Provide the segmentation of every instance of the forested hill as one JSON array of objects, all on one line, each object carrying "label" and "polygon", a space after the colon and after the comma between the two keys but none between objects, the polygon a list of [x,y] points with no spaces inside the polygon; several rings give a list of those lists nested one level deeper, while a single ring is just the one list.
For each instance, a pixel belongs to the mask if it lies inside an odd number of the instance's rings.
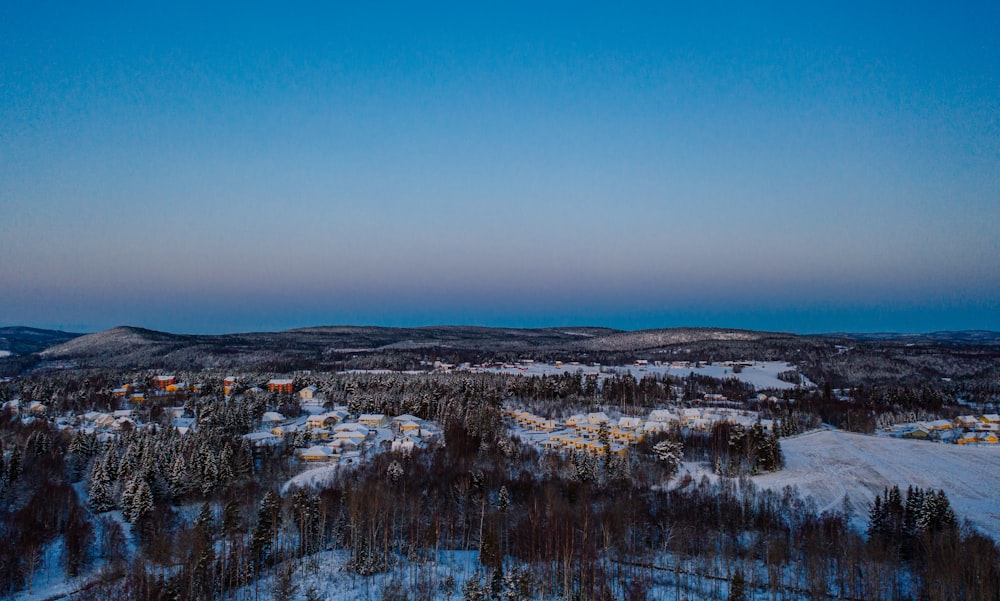
[{"label": "forested hill", "polygon": [[[835,386],[875,383],[910,383],[947,379],[996,381],[1000,367],[1000,334],[993,332],[941,332],[922,335],[894,334],[845,334],[807,335],[718,328],[682,328],[628,331],[589,327],[560,327],[531,329],[452,326],[397,328],[366,326],[323,326],[282,331],[209,335],[177,334],[125,326],[82,336],[53,332],[47,340],[39,333],[32,362],[23,357],[3,375],[12,375],[25,367],[162,369],[181,370],[222,369],[262,369],[271,371],[363,369],[426,369],[429,361],[439,360],[447,363],[509,361],[523,359],[620,365],[640,359],[655,361],[783,360],[793,363],[814,382],[828,382]],[[46,332],[19,327],[22,332]]]},{"label": "forested hill", "polygon": [[71,333],[58,330],[51,330],[19,326],[11,326],[7,327],[0,327],[0,351],[6,351],[13,355],[27,354],[37,352],[73,339],[82,335],[75,333]]}]

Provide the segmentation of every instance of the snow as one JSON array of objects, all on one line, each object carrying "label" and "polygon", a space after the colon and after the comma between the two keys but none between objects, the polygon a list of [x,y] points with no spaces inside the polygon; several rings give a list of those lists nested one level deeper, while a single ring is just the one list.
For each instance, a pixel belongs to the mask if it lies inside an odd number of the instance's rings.
[{"label": "snow", "polygon": [[[667,364],[657,365],[602,366],[575,364],[564,364],[559,366],[549,363],[537,363],[478,368],[475,370],[493,373],[503,373],[528,376],[557,375],[568,373],[597,374],[602,381],[612,373],[629,373],[639,380],[648,375],[685,377],[691,373],[718,379],[735,378],[740,381],[752,385],[757,389],[794,389],[795,385],[776,378],[779,373],[797,369],[794,365],[780,361],[769,361],[765,362],[755,362],[743,368],[740,373],[733,373],[733,368],[722,364],[681,366],[675,367]],[[803,376],[804,385],[811,388],[815,385]]]},{"label": "snow", "polygon": [[866,528],[868,507],[884,488],[897,485],[904,490],[909,485],[944,490],[960,520],[966,518],[986,534],[1000,541],[1000,449],[993,445],[969,447],[864,435],[835,430],[821,430],[781,440],[786,466],[784,470],[755,477],[755,482],[762,487],[774,489],[795,485],[803,496],[812,496],[820,510],[841,510],[844,496],[848,497],[856,526]]},{"label": "snow", "polygon": [[0,358],[8,357],[12,355],[11,351],[5,350],[0,350]]}]

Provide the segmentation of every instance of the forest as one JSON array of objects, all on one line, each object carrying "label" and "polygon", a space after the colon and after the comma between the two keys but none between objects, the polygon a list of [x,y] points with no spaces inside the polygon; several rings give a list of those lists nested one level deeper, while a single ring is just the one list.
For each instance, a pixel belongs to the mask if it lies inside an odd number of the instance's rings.
[{"label": "forest", "polygon": [[[320,576],[322,565],[335,564],[336,574],[372,583],[369,596],[382,599],[996,599],[1000,593],[1000,556],[996,544],[954,515],[943,492],[931,490],[888,490],[872,509],[868,529],[852,527],[847,511],[822,513],[794,490],[758,490],[750,475],[782,468],[780,438],[829,422],[864,432],[881,419],[918,412],[940,416],[954,410],[948,390],[923,387],[859,388],[850,404],[838,401],[829,386],[775,404],[759,403],[750,388],[713,379],[608,377],[602,387],[578,376],[526,377],[489,374],[297,373],[295,386],[316,385],[330,403],[345,403],[352,412],[410,413],[443,425],[444,442],[406,454],[380,451],[356,466],[343,466],[320,486],[284,487],[302,469],[290,440],[268,447],[253,447],[242,436],[257,427],[265,410],[295,411],[297,402],[288,395],[252,390],[249,385],[223,399],[210,373],[180,374],[207,382],[200,392],[154,397],[139,410],[140,421],[160,427],[126,429],[112,436],[56,426],[54,420],[21,418],[8,410],[0,416],[0,534],[9,543],[0,548],[0,596],[26,594],[40,569],[58,569],[60,578],[73,584],[64,597],[78,600],[339,599],[340,581]],[[500,410],[512,402],[555,417],[577,410],[654,408],[668,402],[700,403],[705,393],[722,393],[777,420],[774,435],[720,423],[705,433],[676,428],[641,441],[623,458],[582,453],[544,453],[513,436]],[[44,398],[51,414],[68,415],[122,404],[109,391],[121,381],[148,381],[154,372],[64,372],[29,376],[0,385],[1,398]],[[197,418],[198,427],[183,436],[170,426],[163,408],[178,405]],[[682,460],[711,465],[715,477],[692,478],[678,473]],[[449,571],[441,558],[465,553],[473,569]],[[260,381],[272,374],[242,374],[242,382]]]}]

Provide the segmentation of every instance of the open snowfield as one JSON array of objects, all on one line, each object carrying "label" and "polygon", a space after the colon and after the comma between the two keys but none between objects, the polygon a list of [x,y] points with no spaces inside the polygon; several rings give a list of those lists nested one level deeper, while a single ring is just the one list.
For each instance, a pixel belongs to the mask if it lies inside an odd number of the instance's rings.
[{"label": "open snowfield", "polygon": [[[793,365],[783,362],[771,361],[769,362],[755,362],[752,366],[744,367],[741,373],[733,373],[733,368],[722,365],[706,365],[699,367],[671,367],[667,365],[656,366],[652,365],[642,367],[634,366],[596,366],[580,364],[566,364],[559,366],[548,363],[536,363],[519,368],[513,367],[484,368],[482,371],[529,376],[556,375],[568,373],[598,374],[601,380],[608,376],[608,372],[623,373],[630,373],[638,380],[647,375],[670,375],[682,377],[692,373],[719,379],[734,378],[752,385],[757,389],[793,389],[795,385],[776,378],[779,373],[795,369]],[[805,386],[814,385],[803,377]]]},{"label": "open snowfield", "polygon": [[812,497],[821,510],[840,510],[844,495],[848,496],[855,518],[855,524],[863,528],[867,526],[867,511],[875,496],[886,487],[897,485],[903,490],[909,485],[944,490],[960,520],[968,518],[986,534],[1000,541],[1000,446],[965,446],[871,436],[833,430],[821,430],[781,440],[786,463],[785,469],[779,472],[755,477],[755,482],[762,487],[779,489],[789,485],[798,487],[802,495]]}]

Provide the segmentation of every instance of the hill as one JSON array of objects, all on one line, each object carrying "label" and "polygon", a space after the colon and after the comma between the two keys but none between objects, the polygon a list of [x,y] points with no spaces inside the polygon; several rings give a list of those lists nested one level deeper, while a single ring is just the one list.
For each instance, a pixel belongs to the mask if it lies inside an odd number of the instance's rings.
[{"label": "hill", "polygon": [[12,327],[0,327],[0,351],[6,351],[13,355],[27,354],[41,351],[46,348],[66,342],[82,335],[58,330],[51,330],[19,326]]},{"label": "hill", "polygon": [[1000,373],[1000,334],[985,332],[936,333],[925,335],[809,335],[714,328],[684,328],[631,331],[586,327],[538,328],[534,329],[463,326],[434,326],[410,328],[367,326],[320,326],[283,331],[204,335],[176,334],[126,326],[69,339],[39,352],[40,367],[59,367],[199,370],[204,369],[259,369],[271,371],[362,369],[416,369],[424,361],[438,359],[449,363],[511,361],[527,357],[542,361],[574,361],[618,366],[638,359],[670,361],[720,361],[741,359],[790,362],[815,383],[830,382],[834,387],[882,383],[924,383],[944,378],[994,382]]},{"label": "hill", "polygon": [[869,508],[875,497],[887,487],[897,485],[904,490],[910,485],[944,490],[960,518],[967,518],[993,538],[1000,538],[1000,521],[996,501],[1000,494],[1000,449],[996,448],[933,443],[864,435],[841,431],[823,430],[781,440],[787,466],[782,471],[755,477],[754,482],[763,487],[780,489],[786,486],[796,486],[804,496],[811,496],[821,510],[839,511],[846,497],[857,525],[864,529]]}]

